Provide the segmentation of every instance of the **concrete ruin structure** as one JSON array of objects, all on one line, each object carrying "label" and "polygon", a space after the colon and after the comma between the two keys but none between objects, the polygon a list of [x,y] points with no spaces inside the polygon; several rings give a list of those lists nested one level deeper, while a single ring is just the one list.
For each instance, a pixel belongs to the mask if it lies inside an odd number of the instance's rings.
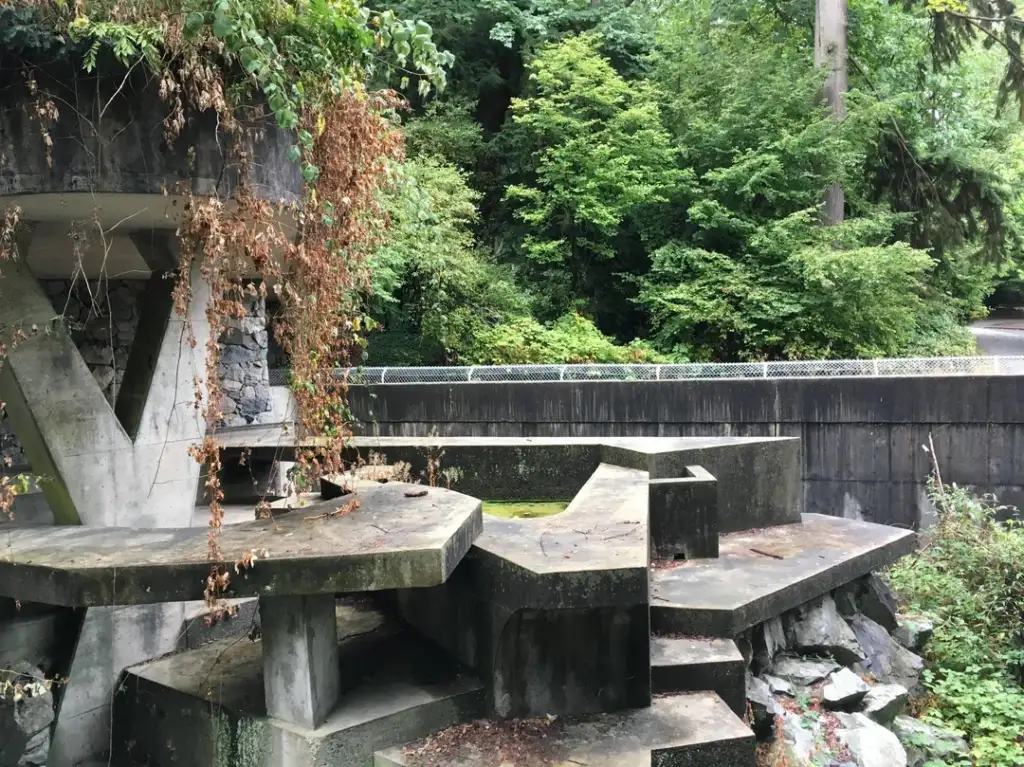
[{"label": "concrete ruin structure", "polygon": [[[205,373],[207,290],[196,267],[187,318],[172,312],[181,184],[195,195],[229,195],[239,173],[218,152],[215,123],[197,118],[171,148],[161,143],[163,104],[146,78],[78,80],[56,66],[37,75],[50,92],[66,91],[81,113],[106,112],[93,129],[68,110],[49,128],[52,150],[36,140],[22,81],[7,83],[0,135],[19,149],[0,170],[0,198],[21,210],[13,257],[0,263],[0,329],[24,335],[0,367],[0,393],[24,468],[39,476],[39,493],[0,528],[0,672],[54,683],[18,702],[0,697],[0,766],[231,767],[345,767],[489,764],[496,744],[512,744],[522,765],[564,764],[753,767],[756,738],[773,708],[760,691],[766,669],[782,680],[814,676],[799,658],[824,651],[870,667],[884,650],[900,662],[877,661],[876,677],[915,664],[889,640],[901,626],[882,609],[871,574],[915,548],[913,531],[803,511],[799,438],[529,437],[357,437],[347,458],[405,467],[407,477],[382,482],[361,472],[325,481],[326,497],[277,498],[271,519],[255,519],[252,500],[271,491],[263,476],[229,482],[228,523],[217,539],[231,577],[223,594],[239,615],[209,627],[202,619],[210,561],[201,490],[201,469],[188,450],[208,434],[192,395]],[[227,340],[221,367],[237,426],[218,431],[227,475],[244,450],[254,467],[272,467],[299,449],[288,424],[272,424],[274,408],[262,391],[268,343],[259,305]],[[253,127],[252,190],[271,200],[296,200],[297,168],[285,158],[288,138],[262,123]],[[482,514],[482,500],[565,500],[560,514],[534,519],[503,519]],[[133,275],[132,309],[102,305],[110,276]],[[65,321],[72,293],[88,315]],[[84,328],[97,317],[109,320],[106,333]],[[432,485],[438,465],[454,470]]]}]

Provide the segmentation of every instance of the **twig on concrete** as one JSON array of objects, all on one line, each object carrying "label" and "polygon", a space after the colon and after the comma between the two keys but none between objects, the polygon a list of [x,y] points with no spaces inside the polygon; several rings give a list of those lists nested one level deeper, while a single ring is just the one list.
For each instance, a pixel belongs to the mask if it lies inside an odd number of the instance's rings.
[{"label": "twig on concrete", "polygon": [[750,551],[757,554],[779,560],[783,560],[785,558],[783,556],[770,552],[755,548],[751,548]]}]

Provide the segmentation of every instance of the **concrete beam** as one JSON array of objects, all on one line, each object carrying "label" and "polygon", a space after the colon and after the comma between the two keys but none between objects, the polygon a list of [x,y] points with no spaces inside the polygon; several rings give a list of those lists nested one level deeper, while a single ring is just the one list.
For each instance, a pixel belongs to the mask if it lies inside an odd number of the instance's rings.
[{"label": "concrete beam", "polygon": [[718,484],[714,476],[699,466],[687,466],[687,477],[649,480],[649,531],[653,559],[689,559],[717,557],[719,552],[718,505]]},{"label": "concrete beam", "polygon": [[321,725],[337,704],[340,693],[340,675],[334,594],[309,595],[260,598],[260,609],[263,652],[264,686],[268,716],[314,730]]}]

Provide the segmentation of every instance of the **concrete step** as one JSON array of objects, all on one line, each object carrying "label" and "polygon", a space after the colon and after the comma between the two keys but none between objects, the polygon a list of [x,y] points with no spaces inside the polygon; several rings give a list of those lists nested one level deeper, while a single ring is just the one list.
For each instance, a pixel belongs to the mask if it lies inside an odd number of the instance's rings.
[{"label": "concrete step", "polygon": [[658,694],[688,692],[713,691],[721,697],[737,716],[743,717],[746,704],[745,681],[745,661],[735,642],[731,639],[677,636],[657,636],[651,638],[651,677],[652,693]]},{"label": "concrete step", "polygon": [[888,526],[815,514],[804,514],[802,523],[722,535],[718,558],[656,563],[650,574],[652,632],[656,634],[677,634],[695,636],[735,637],[748,628],[824,594],[873,571],[884,568],[917,548],[916,533]]},{"label": "concrete step", "polygon": [[638,767],[656,764],[661,767],[751,767],[755,764],[755,736],[716,694],[705,692],[656,697],[650,707],[611,714],[497,722],[481,722],[439,733],[426,740],[378,751],[375,755],[374,767],[406,767],[417,763],[417,752],[423,748],[424,763],[456,767],[480,767],[497,763],[495,750],[501,749],[505,764],[584,764],[590,767]]},{"label": "concrete step", "polygon": [[339,650],[343,692],[340,702],[324,724],[314,730],[281,722],[266,716],[261,642],[230,636],[128,669],[114,704],[114,767],[187,764],[191,767],[242,765],[249,767],[311,767],[324,764],[369,767],[375,751],[484,716],[483,686],[428,643],[411,636],[366,600],[343,600],[338,607]]}]

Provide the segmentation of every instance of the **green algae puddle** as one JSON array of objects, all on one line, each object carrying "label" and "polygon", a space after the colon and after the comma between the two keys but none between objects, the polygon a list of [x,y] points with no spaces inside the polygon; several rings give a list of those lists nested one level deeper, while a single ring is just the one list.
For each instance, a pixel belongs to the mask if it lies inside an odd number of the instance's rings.
[{"label": "green algae puddle", "polygon": [[560,513],[567,508],[569,502],[542,502],[520,501],[483,501],[482,508],[484,513],[495,517],[506,518],[537,518],[549,516]]}]

